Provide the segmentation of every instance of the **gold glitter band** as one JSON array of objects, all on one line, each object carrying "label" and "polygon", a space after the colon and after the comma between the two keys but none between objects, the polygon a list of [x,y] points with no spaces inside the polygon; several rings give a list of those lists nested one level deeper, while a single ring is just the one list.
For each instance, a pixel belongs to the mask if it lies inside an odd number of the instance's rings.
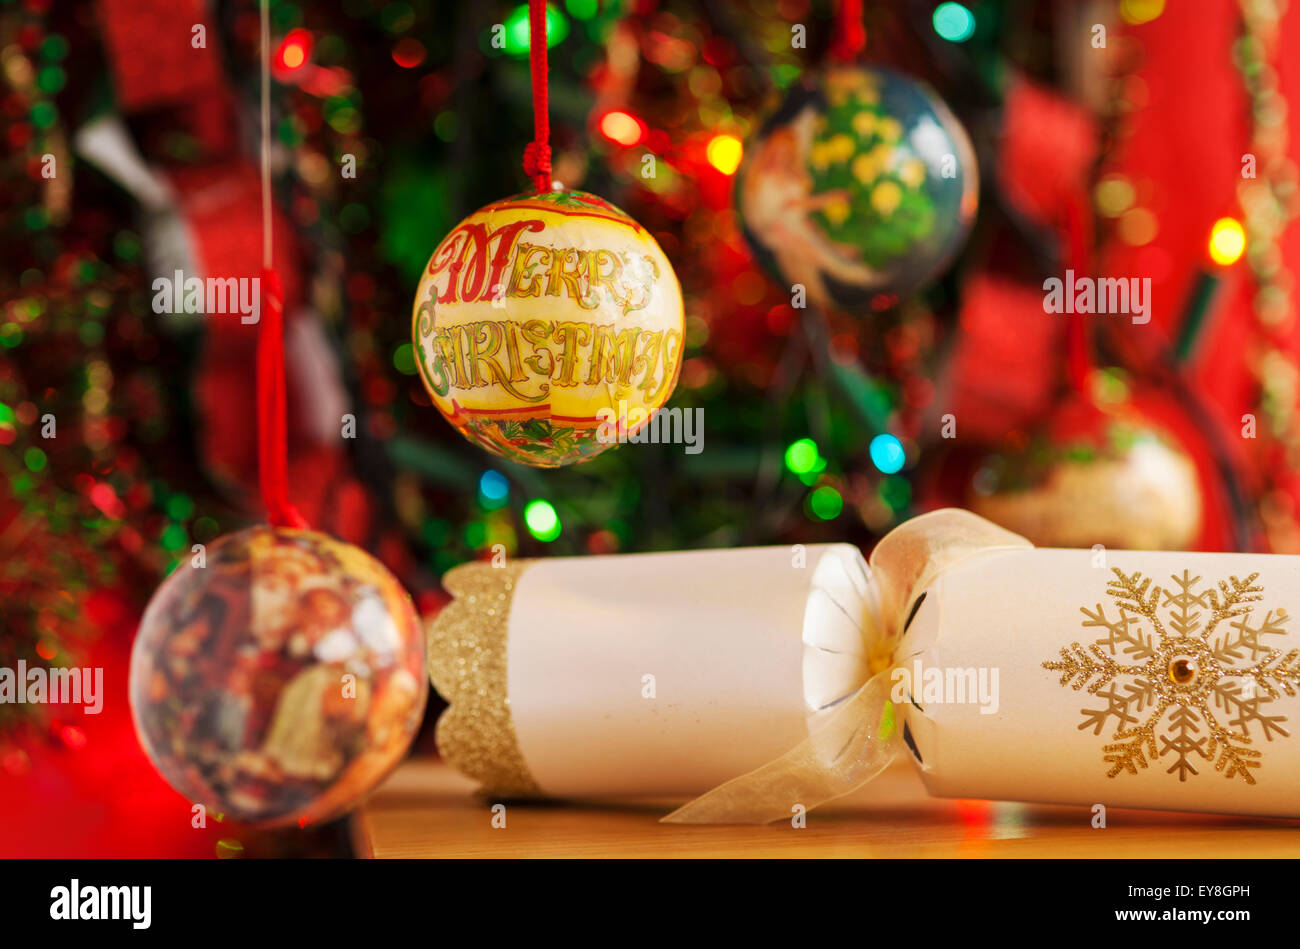
[{"label": "gold glitter band", "polygon": [[478,562],[460,566],[445,574],[444,585],[454,598],[430,625],[428,665],[433,686],[451,704],[437,723],[436,740],[442,757],[462,773],[480,782],[485,790],[494,795],[533,796],[541,795],[518,746],[507,690],[508,623],[515,587],[529,561],[521,561],[501,568]]}]

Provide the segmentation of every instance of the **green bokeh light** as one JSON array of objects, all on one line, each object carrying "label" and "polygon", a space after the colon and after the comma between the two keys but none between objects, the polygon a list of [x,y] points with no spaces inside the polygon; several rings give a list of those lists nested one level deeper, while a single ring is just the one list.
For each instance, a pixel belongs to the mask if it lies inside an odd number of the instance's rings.
[{"label": "green bokeh light", "polygon": [[114,251],[122,260],[133,261],[139,257],[142,249],[139,237],[134,232],[127,230],[121,230],[115,236],[113,242]]},{"label": "green bokeh light", "polygon": [[438,114],[434,120],[434,132],[440,140],[450,143],[456,139],[458,131],[458,120],[456,114],[449,109]]},{"label": "green bokeh light", "polygon": [[959,43],[968,40],[975,31],[976,21],[971,11],[958,2],[943,2],[934,11],[932,20],[935,31],[943,38],[951,42]]},{"label": "green bokeh light", "polygon": [[412,343],[403,343],[397,347],[392,356],[392,361],[395,368],[404,375],[415,375],[417,371]]},{"label": "green bokeh light", "polygon": [[561,524],[558,514],[553,506],[547,500],[537,499],[528,503],[524,510],[524,519],[528,530],[535,538],[544,542],[551,542],[558,538],[561,532]]},{"label": "green bokeh light", "polygon": [[834,488],[828,485],[823,485],[813,490],[809,497],[809,507],[814,515],[823,520],[832,520],[839,516],[843,508],[843,499],[839,492]]},{"label": "green bokeh light", "polygon": [[31,108],[30,115],[32,123],[37,127],[43,129],[51,127],[57,119],[58,115],[57,110],[53,104],[48,102],[39,102]]},{"label": "green bokeh light", "polygon": [[[518,56],[527,55],[530,48],[530,33],[528,4],[521,4],[513,10],[505,22],[504,49],[508,54]],[[566,17],[552,5],[548,3],[546,21],[548,48],[553,47],[564,40],[569,31],[569,25]]]},{"label": "green bokeh light", "polygon": [[169,516],[178,521],[186,520],[192,516],[194,508],[193,501],[188,496],[181,494],[176,494],[167,499],[165,508]]},{"label": "green bokeh light", "polygon": [[182,525],[174,523],[168,526],[162,533],[159,539],[160,545],[169,552],[174,552],[186,547],[188,543],[187,533]]},{"label": "green bokeh light", "polygon": [[589,20],[597,14],[598,10],[598,0],[565,0],[565,6],[570,15],[579,20]]},{"label": "green bokeh light", "polygon": [[810,438],[802,438],[790,444],[787,448],[785,454],[785,465],[792,473],[801,474],[811,472],[816,469],[819,458],[819,450],[815,441]]},{"label": "green bokeh light", "polygon": [[67,55],[69,48],[68,42],[63,36],[55,34],[46,38],[41,47],[41,54],[44,59],[52,61],[62,60]]},{"label": "green bokeh light", "polygon": [[37,85],[43,92],[54,94],[60,91],[66,83],[66,75],[63,69],[57,66],[48,66],[40,70],[37,77]]}]

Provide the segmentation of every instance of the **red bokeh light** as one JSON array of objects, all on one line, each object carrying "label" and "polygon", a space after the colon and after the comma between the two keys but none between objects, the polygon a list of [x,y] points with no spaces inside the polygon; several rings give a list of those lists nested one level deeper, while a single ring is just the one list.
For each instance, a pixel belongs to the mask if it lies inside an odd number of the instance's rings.
[{"label": "red bokeh light", "polygon": [[398,41],[392,52],[392,58],[397,65],[403,68],[415,68],[425,61],[426,53],[426,48],[420,41],[410,37],[406,37]]},{"label": "red bokeh light", "polygon": [[599,130],[604,137],[613,142],[625,146],[633,146],[642,141],[646,132],[646,126],[642,120],[626,112],[615,110],[608,112],[602,116],[599,122]]},{"label": "red bokeh light", "polygon": [[274,61],[277,73],[282,74],[292,73],[300,69],[308,63],[313,47],[313,36],[307,29],[298,28],[292,30],[285,36],[275,54]]}]

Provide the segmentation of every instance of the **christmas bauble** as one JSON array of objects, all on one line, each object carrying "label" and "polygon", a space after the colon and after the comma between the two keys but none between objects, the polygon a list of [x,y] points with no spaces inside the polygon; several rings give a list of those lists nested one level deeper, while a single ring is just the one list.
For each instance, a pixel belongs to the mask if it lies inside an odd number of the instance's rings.
[{"label": "christmas bauble", "polygon": [[1188,550],[1200,532],[1203,506],[1201,484],[1194,462],[1167,432],[1128,410],[1093,415],[1088,409],[1067,405],[1051,422],[1018,449],[991,456],[976,473],[968,503],[973,511],[1045,547],[1091,547],[1098,544],[1115,549]]},{"label": "christmas bauble", "polygon": [[978,203],[978,172],[973,150],[963,127],[943,102],[928,89],[886,68],[841,67],[808,77],[794,87],[750,144],[737,181],[737,202],[746,238],[759,261],[787,286],[802,285],[810,303],[843,309],[882,308],[923,286],[947,265],[966,240]]},{"label": "christmas bauble", "polygon": [[414,305],[413,336],[419,373],[436,406],[465,437],[503,458],[540,467],[556,467],[588,459],[640,430],[673,393],[681,366],[684,318],[681,290],[673,268],[652,236],[625,213],[594,195],[572,191],[521,194],[489,205],[465,218],[436,248],[421,280]]},{"label": "christmas bauble", "polygon": [[384,566],[358,548],[312,531],[258,527],[221,537],[171,574],[154,595],[142,619],[131,660],[130,696],[137,732],[148,755],[169,784],[194,803],[239,820],[268,823],[317,822],[335,816],[359,802],[403,756],[420,723],[427,694],[422,630],[409,596]]}]

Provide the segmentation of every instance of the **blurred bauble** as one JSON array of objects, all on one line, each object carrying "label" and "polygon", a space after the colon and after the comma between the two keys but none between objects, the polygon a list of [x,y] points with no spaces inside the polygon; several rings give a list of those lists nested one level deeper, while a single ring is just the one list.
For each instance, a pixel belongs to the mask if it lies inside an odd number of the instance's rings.
[{"label": "blurred bauble", "polygon": [[221,537],[177,569],[159,587],[143,616],[131,659],[130,698],[137,732],[149,757],[168,783],[192,802],[238,820],[270,824],[320,822],[354,807],[403,757],[421,721],[427,695],[422,629],[408,594],[386,568],[362,550],[317,532],[258,527]]},{"label": "blurred bauble", "polygon": [[967,504],[973,511],[1045,547],[1091,547],[1098,544],[1115,549],[1186,550],[1194,543],[1201,529],[1203,505],[1202,490],[1195,464],[1181,446],[1157,426],[1127,409],[1098,412],[1085,404],[1066,403],[1044,429],[1026,439],[1023,447],[987,458],[974,477]]},{"label": "blurred bauble", "polygon": [[801,80],[749,145],[737,181],[737,202],[744,233],[757,259],[786,286],[803,285],[812,304],[849,310],[880,309],[925,286],[951,262],[969,233],[978,203],[978,172],[974,153],[964,128],[944,103],[931,90],[895,72],[881,68],[840,67]]},{"label": "blurred bauble", "polygon": [[464,436],[489,451],[513,461],[548,469],[587,460],[642,428],[673,393],[681,367],[684,320],[682,292],[673,268],[652,236],[625,213],[594,195],[573,191],[521,194],[489,205],[465,218],[437,247],[419,284],[412,317],[416,364],[435,405]]}]

